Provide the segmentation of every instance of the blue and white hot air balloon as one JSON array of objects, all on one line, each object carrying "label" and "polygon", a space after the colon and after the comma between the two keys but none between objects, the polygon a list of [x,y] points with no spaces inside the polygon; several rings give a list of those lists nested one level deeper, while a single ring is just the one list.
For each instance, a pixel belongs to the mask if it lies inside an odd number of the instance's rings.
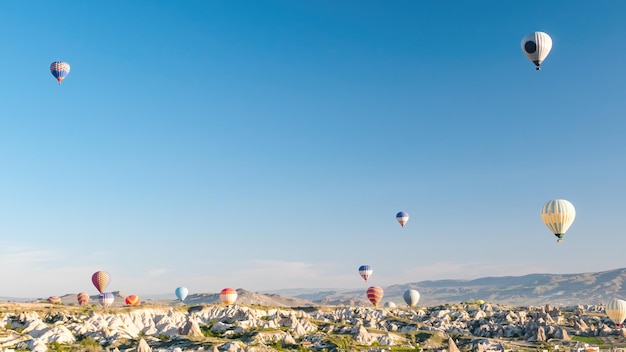
[{"label": "blue and white hot air balloon", "polygon": [[180,301],[184,301],[184,300],[187,296],[189,291],[188,290],[186,287],[178,287],[175,289],[175,293],[177,297]]},{"label": "blue and white hot air balloon", "polygon": [[70,70],[70,65],[66,62],[59,61],[55,61],[50,65],[50,69],[51,73],[57,80],[60,85],[61,83],[65,77],[69,74]]},{"label": "blue and white hot air balloon", "polygon": [[409,218],[409,214],[405,212],[401,211],[396,214],[396,219],[402,227],[408,222]]},{"label": "blue and white hot air balloon", "polygon": [[100,305],[104,307],[108,307],[112,305],[114,301],[114,296],[112,293],[106,292],[99,295],[99,301]]},{"label": "blue and white hot air balloon", "polygon": [[573,223],[576,215],[575,209],[572,203],[563,199],[555,199],[547,202],[543,205],[541,212],[541,218],[544,223],[554,234],[557,238],[557,242],[562,242],[562,238]]},{"label": "blue and white hot air balloon", "polygon": [[369,277],[372,275],[373,271],[373,269],[368,265],[361,265],[358,270],[361,277],[367,282]]},{"label": "blue and white hot air balloon", "polygon": [[534,32],[525,36],[522,40],[521,44],[521,48],[526,57],[535,64],[536,70],[540,70],[540,66],[550,52],[552,47],[552,40],[550,36],[546,33],[542,32]]}]

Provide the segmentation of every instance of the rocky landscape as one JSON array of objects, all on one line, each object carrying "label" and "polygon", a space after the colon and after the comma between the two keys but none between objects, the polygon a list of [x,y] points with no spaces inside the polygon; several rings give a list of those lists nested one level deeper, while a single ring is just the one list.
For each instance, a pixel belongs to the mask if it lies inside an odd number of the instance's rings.
[{"label": "rocky landscape", "polygon": [[3,350],[64,351],[78,350],[83,351],[117,350],[123,351],[348,351],[482,351],[574,349],[586,342],[613,348],[626,345],[626,329],[617,328],[604,314],[602,306],[553,307],[517,307],[493,304],[464,303],[426,307],[274,307],[247,305],[150,306],[104,308],[95,306],[67,306],[60,304],[30,303],[2,303],[0,307],[0,346]]},{"label": "rocky landscape", "polygon": [[[62,295],[49,302],[44,298],[0,303],[0,348],[4,351],[18,350],[51,351],[248,351],[511,351],[562,350],[583,351],[592,346],[616,350],[626,346],[626,329],[617,326],[606,317],[603,304],[611,299],[625,296],[626,268],[606,272],[564,275],[535,274],[519,277],[485,278],[467,281],[459,280],[430,281],[385,287],[385,295],[379,307],[373,307],[362,290],[285,290],[288,294],[252,292],[239,288],[236,304],[229,306],[221,305],[218,293],[191,293],[183,303],[174,299],[142,299],[140,306],[123,306],[125,293],[114,291],[115,301],[113,307],[103,308],[98,305],[97,295],[93,295],[89,305],[78,307],[76,293]],[[402,291],[417,288],[422,296],[417,307],[409,307],[403,302]]]}]

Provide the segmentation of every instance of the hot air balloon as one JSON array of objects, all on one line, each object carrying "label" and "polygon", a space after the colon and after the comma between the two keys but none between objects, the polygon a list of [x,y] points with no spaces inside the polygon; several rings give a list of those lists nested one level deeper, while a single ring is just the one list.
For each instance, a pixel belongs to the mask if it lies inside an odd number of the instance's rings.
[{"label": "hot air balloon", "polygon": [[403,294],[403,298],[407,305],[410,306],[416,306],[420,298],[420,295],[418,291],[413,289],[407,289]]},{"label": "hot air balloon", "polygon": [[237,292],[235,289],[229,288],[224,288],[220,293],[220,298],[222,302],[226,305],[230,305],[234,303],[236,301],[237,297]]},{"label": "hot air balloon", "polygon": [[394,308],[396,307],[396,304],[394,302],[388,301],[389,302],[385,302],[384,305],[385,307]]},{"label": "hot air balloon", "polygon": [[402,227],[408,222],[409,218],[409,214],[401,211],[396,214],[396,219]]},{"label": "hot air balloon", "polygon": [[114,301],[114,295],[111,293],[107,293],[109,292],[105,293],[101,293],[99,296],[99,303],[104,307],[108,307],[112,305]]},{"label": "hot air balloon", "polygon": [[110,275],[106,272],[102,271],[98,271],[92,275],[92,282],[99,292],[101,294],[102,294],[108,285],[110,280]]},{"label": "hot air balloon", "polygon": [[51,296],[46,300],[50,303],[55,304],[61,304],[62,302],[60,297],[56,296]]},{"label": "hot air balloon", "polygon": [[361,265],[358,270],[361,277],[367,282],[369,277],[372,275],[373,271],[373,269],[368,265]]},{"label": "hot air balloon", "polygon": [[139,305],[140,302],[140,298],[136,295],[130,295],[125,298],[125,304],[128,305],[132,306]]},{"label": "hot air balloon", "polygon": [[77,295],[77,299],[78,303],[80,306],[84,306],[87,305],[90,299],[90,297],[87,293],[83,292]]},{"label": "hot air balloon", "polygon": [[50,70],[52,74],[57,80],[60,85],[61,83],[65,77],[69,74],[70,70],[70,66],[67,62],[59,61],[54,61],[50,66]]},{"label": "hot air balloon", "polygon": [[611,301],[606,305],[605,311],[608,317],[615,323],[617,327],[620,327],[622,322],[626,319],[626,301],[619,299],[615,299]]},{"label": "hot air balloon", "polygon": [[546,226],[554,233],[557,238],[557,242],[562,242],[562,239],[566,232],[573,223],[576,215],[576,212],[573,204],[566,200],[562,199],[556,199],[546,202],[543,206],[541,212],[541,217]]},{"label": "hot air balloon", "polygon": [[521,44],[521,48],[526,57],[536,65],[536,70],[540,70],[540,66],[550,52],[552,47],[552,41],[551,37],[547,34],[543,32],[534,32],[525,36],[522,40]]},{"label": "hot air balloon", "polygon": [[184,301],[184,300],[187,296],[189,291],[188,290],[186,287],[179,287],[175,289],[175,293],[177,297],[180,301]]},{"label": "hot air balloon", "polygon": [[371,303],[375,306],[377,306],[383,296],[383,290],[381,287],[377,286],[372,286],[368,288],[366,292],[367,296]]}]

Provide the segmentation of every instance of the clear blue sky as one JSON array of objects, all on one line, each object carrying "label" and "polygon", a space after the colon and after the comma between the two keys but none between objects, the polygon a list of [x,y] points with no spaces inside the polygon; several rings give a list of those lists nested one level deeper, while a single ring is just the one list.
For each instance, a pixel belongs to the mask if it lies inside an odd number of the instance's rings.
[{"label": "clear blue sky", "polygon": [[[267,1],[11,1],[1,4],[0,23],[3,72],[0,123],[0,296],[43,297],[83,291],[96,294],[89,278],[94,271],[107,270],[113,278],[107,290],[141,294],[173,293],[175,286],[187,286],[191,292],[217,292],[226,286],[257,291],[288,288],[363,288],[438,279],[467,279],[490,276],[601,271],[624,267],[624,207],[626,171],[625,113],[626,1],[552,1],[537,3],[516,1]],[[569,199],[577,208],[577,219],[560,245],[541,221],[539,211],[545,201],[555,198]],[[538,73],[520,50],[521,37],[537,29],[551,34],[553,50]],[[47,69],[56,59],[70,62],[71,72],[60,87]],[[368,284],[360,278],[356,269],[366,263],[375,270]],[[407,211],[411,218],[403,230],[394,220],[397,211]]]}]

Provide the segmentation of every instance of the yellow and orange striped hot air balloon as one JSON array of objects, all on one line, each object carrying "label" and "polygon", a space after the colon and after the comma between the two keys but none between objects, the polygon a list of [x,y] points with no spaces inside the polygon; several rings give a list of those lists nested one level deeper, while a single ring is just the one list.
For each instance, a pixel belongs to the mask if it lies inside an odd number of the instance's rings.
[{"label": "yellow and orange striped hot air balloon", "polygon": [[220,298],[222,302],[226,305],[229,305],[234,304],[237,298],[237,292],[235,289],[229,288],[224,288],[220,293]]},{"label": "yellow and orange striped hot air balloon", "polygon": [[377,286],[372,286],[368,288],[366,292],[367,296],[371,303],[375,306],[377,306],[383,296],[383,290],[381,287]]},{"label": "yellow and orange striped hot air balloon", "polygon": [[79,305],[82,306],[86,306],[88,303],[90,299],[90,297],[87,293],[83,292],[82,292],[77,295],[77,300]]},{"label": "yellow and orange striped hot air balloon", "polygon": [[140,304],[140,298],[136,295],[130,295],[126,297],[125,301],[126,305],[134,306]]},{"label": "yellow and orange striped hot air balloon", "polygon": [[104,293],[104,291],[108,285],[110,280],[110,274],[104,271],[97,271],[99,272],[95,272],[92,276],[92,282],[93,284],[99,292],[100,294]]}]

